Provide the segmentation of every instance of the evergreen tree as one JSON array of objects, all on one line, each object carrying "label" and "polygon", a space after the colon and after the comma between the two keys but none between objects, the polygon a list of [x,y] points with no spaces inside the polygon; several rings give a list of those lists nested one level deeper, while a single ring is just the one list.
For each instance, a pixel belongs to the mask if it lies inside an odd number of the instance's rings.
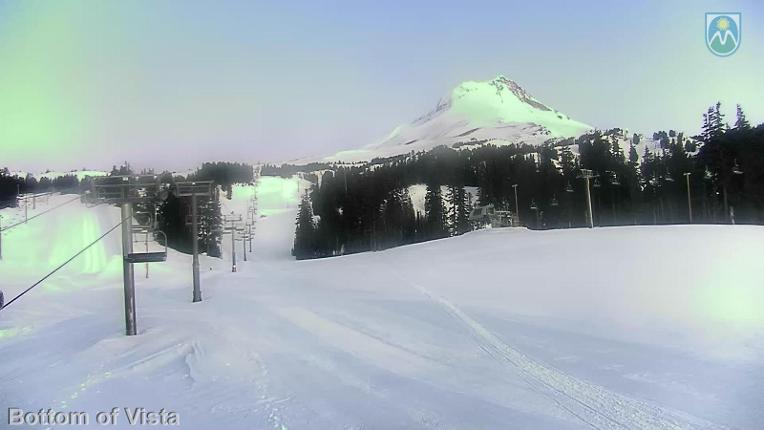
[{"label": "evergreen tree", "polygon": [[711,137],[711,130],[710,121],[711,109],[709,108],[708,112],[703,114],[703,119],[701,131],[701,136],[703,141],[706,142],[710,141]]},{"label": "evergreen tree", "polygon": [[[581,167],[599,172],[599,187],[591,191],[596,221],[616,224],[685,222],[687,188],[680,174],[690,172],[695,222],[720,222],[726,220],[726,206],[734,206],[738,221],[764,223],[764,145],[764,126],[745,128],[743,120],[730,130],[725,123],[718,103],[704,114],[703,134],[697,138],[687,138],[678,130],[658,131],[653,134],[654,142],[662,144],[663,150],[654,151],[652,145],[645,145],[643,157],[639,157],[641,135],[633,134],[628,149],[622,147],[624,130],[593,131],[578,138],[540,147],[523,144],[496,146],[487,143],[457,150],[445,147],[377,160],[368,165],[330,166],[343,172],[337,175],[325,173],[311,195],[312,205],[302,209],[315,210],[318,220],[317,239],[305,258],[357,252],[459,234],[469,214],[468,203],[460,210],[465,185],[479,188],[480,203],[514,210],[514,184],[518,184],[520,219],[531,220],[535,217],[528,204],[534,200],[538,209],[543,209],[545,226],[584,226],[584,197],[577,176]],[[409,186],[428,183],[423,213],[415,213],[406,192]],[[309,213],[304,215],[302,225],[311,226]],[[442,197],[439,184],[450,184]],[[578,145],[578,156],[568,147]],[[310,167],[288,166],[288,171]],[[273,174],[281,174],[279,168],[272,166]],[[313,175],[303,174],[311,181]]]},{"label": "evergreen tree", "polygon": [[703,116],[702,132],[701,135],[705,143],[720,136],[727,130],[724,121],[724,116],[721,112],[721,105],[718,101],[715,105],[709,107],[707,111]]},{"label": "evergreen tree", "polygon": [[440,186],[432,183],[427,185],[425,200],[425,220],[428,237],[431,239],[440,238],[448,236],[448,231],[446,215]]},{"label": "evergreen tree", "polygon": [[576,169],[575,160],[575,156],[571,150],[569,145],[566,145],[561,148],[560,153],[560,161],[561,169],[563,174],[569,181],[573,176]]},{"label": "evergreen tree", "polygon": [[296,221],[296,227],[294,245],[292,252],[297,259],[315,258],[315,234],[316,228],[313,217],[313,213],[310,200],[307,194],[303,196],[300,204]]},{"label": "evergreen tree", "polygon": [[3,168],[0,172],[0,208],[16,206],[18,191],[24,187],[23,181],[17,176],[12,176],[7,168]]},{"label": "evergreen tree", "polygon": [[725,132],[726,128],[724,121],[724,116],[721,112],[721,103],[717,102],[713,109],[713,114],[711,117],[711,137],[716,138],[720,136]]},{"label": "evergreen tree", "polygon": [[223,225],[222,227],[221,205],[219,199],[219,193],[216,187],[210,200],[205,205],[202,211],[203,212],[200,233],[202,235],[204,247],[206,248],[207,255],[211,257],[221,257],[222,253],[221,251],[222,233]]},{"label": "evergreen tree", "polygon": [[618,139],[614,138],[612,145],[612,154],[616,162],[623,164],[623,163],[625,159],[625,155],[622,148],[621,147]]},{"label": "evergreen tree", "polygon": [[469,215],[471,208],[468,201],[467,194],[463,186],[453,185],[448,187],[447,200],[449,204],[448,222],[451,235],[460,235],[471,230],[471,226],[469,220]]},{"label": "evergreen tree", "polygon": [[741,130],[747,130],[751,128],[750,123],[748,122],[740,104],[736,105],[736,117],[735,128]]},{"label": "evergreen tree", "polygon": [[414,241],[415,232],[415,216],[413,206],[407,188],[396,188],[391,191],[389,195],[385,200],[378,228],[374,230],[378,233],[378,247],[383,247],[396,246]]},{"label": "evergreen tree", "polygon": [[178,197],[171,193],[166,200],[161,203],[158,210],[158,229],[165,233],[167,240],[167,246],[182,252],[187,253],[191,252],[191,230],[185,223],[186,219],[186,215],[190,213],[190,209],[183,198]]},{"label": "evergreen tree", "polygon": [[402,205],[401,214],[402,222],[401,226],[402,232],[402,239],[401,244],[414,242],[416,239],[417,229],[416,216],[412,200],[408,191],[408,188],[401,188],[399,191],[400,195],[399,199]]},{"label": "evergreen tree", "polygon": [[26,182],[25,193],[32,193],[37,192],[37,188],[38,182],[36,178],[32,175],[31,174],[27,174],[25,181]]},{"label": "evergreen tree", "polygon": [[629,154],[629,159],[628,157],[630,167],[635,170],[637,169],[639,163],[639,159],[638,152],[637,152],[635,144],[631,144],[633,145],[630,145]]}]

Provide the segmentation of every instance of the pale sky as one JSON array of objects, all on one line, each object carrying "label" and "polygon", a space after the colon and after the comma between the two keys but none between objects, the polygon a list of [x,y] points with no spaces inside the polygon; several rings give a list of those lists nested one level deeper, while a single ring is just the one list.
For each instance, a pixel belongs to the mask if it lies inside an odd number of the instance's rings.
[{"label": "pale sky", "polygon": [[[735,103],[741,103],[752,123],[764,122],[764,7],[760,1],[642,1],[638,2],[500,1],[487,2],[401,1],[65,1],[0,1],[0,165],[16,170],[107,168],[128,159],[134,166],[176,169],[193,168],[203,160],[280,161],[362,147],[385,136],[398,124],[406,123],[434,108],[437,101],[463,80],[489,80],[500,73],[516,81],[536,98],[573,118],[599,128],[620,127],[645,133],[672,128],[696,134],[706,107],[721,99],[732,123]],[[705,12],[742,12],[742,36],[739,51],[727,58],[715,57],[704,44]]]}]

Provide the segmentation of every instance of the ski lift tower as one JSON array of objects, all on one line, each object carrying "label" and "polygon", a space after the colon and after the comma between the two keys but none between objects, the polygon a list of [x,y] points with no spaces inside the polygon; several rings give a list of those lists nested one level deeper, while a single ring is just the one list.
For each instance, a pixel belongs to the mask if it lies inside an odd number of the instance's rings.
[{"label": "ski lift tower", "polygon": [[167,241],[165,235],[165,247],[163,252],[133,252],[133,229],[133,205],[137,203],[154,203],[167,198],[167,185],[161,184],[155,175],[126,175],[122,176],[115,176],[101,177],[94,179],[91,192],[92,198],[96,202],[121,205],[122,233],[123,273],[126,335],[131,336],[137,334],[136,323],[134,273],[133,264],[142,263],[165,262],[167,257]]},{"label": "ski lift tower", "polygon": [[252,240],[254,236],[254,228],[253,230],[254,225],[251,223],[247,223],[245,227],[246,227],[247,231],[247,236],[249,248],[249,251],[251,254],[252,250]]},{"label": "ski lift tower", "polygon": [[192,250],[193,258],[192,262],[193,282],[193,302],[198,302],[202,301],[200,282],[198,250],[198,205],[197,198],[202,197],[208,199],[212,196],[212,187],[213,181],[195,181],[191,182],[175,182],[175,195],[178,197],[191,197],[191,211],[190,222],[186,222],[192,226]]},{"label": "ski lift tower", "polygon": [[237,272],[236,259],[236,253],[235,249],[236,239],[237,232],[243,231],[243,227],[238,226],[242,221],[242,216],[231,212],[231,215],[223,215],[223,222],[225,226],[223,234],[230,234],[232,246],[231,245],[232,267],[232,272]]},{"label": "ski lift tower", "polygon": [[590,228],[593,228],[593,219],[591,198],[590,189],[590,179],[600,177],[589,169],[581,169],[578,178],[581,178],[585,180],[586,190],[587,216],[587,222]]},{"label": "ski lift tower", "polygon": [[236,231],[239,235],[238,240],[242,240],[242,249],[243,261],[247,262],[247,242],[249,239],[245,226],[241,225],[236,227]]}]

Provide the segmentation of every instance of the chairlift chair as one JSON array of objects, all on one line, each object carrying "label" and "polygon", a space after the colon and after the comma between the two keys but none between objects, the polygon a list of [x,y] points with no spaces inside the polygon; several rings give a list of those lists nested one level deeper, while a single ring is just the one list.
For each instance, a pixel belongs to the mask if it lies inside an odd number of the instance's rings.
[{"label": "chairlift chair", "polygon": [[140,252],[132,252],[127,254],[125,261],[132,264],[145,263],[162,262],[166,261],[167,257],[167,236],[163,231],[159,230],[154,230],[154,234],[161,234],[164,238],[164,251]]},{"label": "chairlift chair", "polygon": [[736,175],[740,175],[744,173],[740,167],[736,158],[734,161],[733,169],[732,167],[732,173]]},{"label": "chairlift chair", "polygon": [[712,173],[709,169],[707,165],[704,170],[704,179],[709,180],[710,180],[713,178],[713,174]]},{"label": "chairlift chair", "polygon": [[616,172],[612,172],[613,180],[612,178],[611,184],[617,186],[621,185],[620,181]]}]

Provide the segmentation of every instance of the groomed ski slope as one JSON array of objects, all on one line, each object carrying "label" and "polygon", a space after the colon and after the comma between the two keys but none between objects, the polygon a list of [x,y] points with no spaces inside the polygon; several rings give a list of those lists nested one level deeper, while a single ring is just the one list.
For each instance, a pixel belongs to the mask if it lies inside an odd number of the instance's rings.
[{"label": "groomed ski slope", "polygon": [[[263,177],[256,188],[259,208],[254,253],[231,274],[227,241],[223,260],[202,258],[203,303],[191,304],[190,257],[172,251],[166,263],[152,265],[146,280],[143,266],[136,266],[139,336],[124,337],[119,235],[112,236],[0,314],[0,401],[3,429],[7,407],[97,412],[117,406],[175,410],[184,429],[675,429],[761,428],[761,387],[764,382],[764,300],[759,264],[764,251],[764,228],[747,226],[657,226],[535,232],[518,229],[485,230],[458,237],[378,252],[296,263],[289,255],[299,194],[304,184],[295,179]],[[90,209],[75,201],[4,234],[0,278],[8,299],[119,220],[118,209],[102,205]],[[252,191],[240,186],[223,206],[229,210],[245,210]],[[131,428],[123,418],[115,428]],[[11,218],[13,208],[0,212]]]}]

